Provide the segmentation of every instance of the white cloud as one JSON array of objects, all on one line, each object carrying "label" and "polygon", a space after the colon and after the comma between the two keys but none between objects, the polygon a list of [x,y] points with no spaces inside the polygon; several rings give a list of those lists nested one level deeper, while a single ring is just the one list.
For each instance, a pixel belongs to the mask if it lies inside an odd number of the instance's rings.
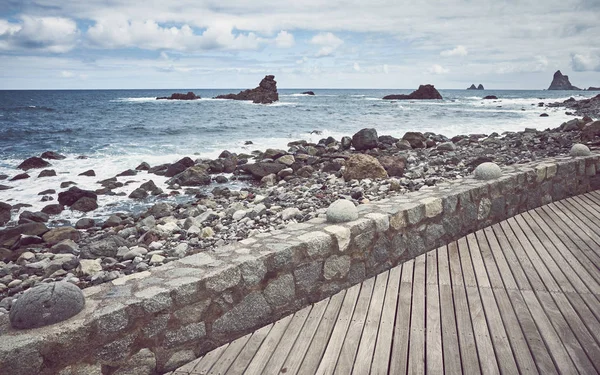
[{"label": "white cloud", "polygon": [[389,73],[389,66],[386,64],[384,64],[383,67],[383,72],[387,74]]},{"label": "white cloud", "polygon": [[361,68],[360,66],[356,61],[353,66],[353,69],[358,72],[362,69]]},{"label": "white cloud", "polygon": [[345,42],[330,32],[326,33],[320,33],[316,35],[311,39],[310,43],[321,46],[319,50],[316,54],[317,57],[322,57],[331,55],[334,51]]},{"label": "white cloud", "polygon": [[64,53],[69,51],[75,47],[79,33],[75,21],[67,18],[57,17],[33,17],[24,15],[20,17],[20,22],[15,23],[11,23],[5,20],[0,20],[0,49],[25,50],[29,49],[43,51],[53,53]]},{"label": "white cloud", "polygon": [[429,73],[439,75],[448,73],[450,70],[446,68],[445,68],[438,64],[433,64],[428,70]]},{"label": "white cloud", "polygon": [[275,43],[277,47],[282,48],[290,48],[294,46],[295,44],[295,40],[293,34],[289,33],[286,31],[282,31],[280,32],[279,32],[275,39]]},{"label": "white cloud", "polygon": [[447,50],[440,52],[440,55],[445,57],[462,56],[466,56],[468,55],[468,51],[466,47],[462,45],[459,45],[453,49]]},{"label": "white cloud", "polygon": [[73,72],[69,71],[61,71],[61,77],[66,78],[71,78],[75,76],[75,74]]},{"label": "white cloud", "polygon": [[573,54],[571,57],[571,65],[574,71],[580,72],[589,71],[600,71],[600,53],[594,54],[589,53],[587,54]]}]

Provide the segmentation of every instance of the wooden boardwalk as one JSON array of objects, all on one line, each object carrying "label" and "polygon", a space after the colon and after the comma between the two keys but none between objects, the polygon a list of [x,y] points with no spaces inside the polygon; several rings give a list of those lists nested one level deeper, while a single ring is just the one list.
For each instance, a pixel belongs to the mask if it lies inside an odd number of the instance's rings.
[{"label": "wooden boardwalk", "polygon": [[424,373],[433,374],[515,374],[519,373],[554,374],[600,374],[600,190],[543,206],[477,232],[398,266],[221,347],[170,373],[174,375],[213,374],[382,374]]}]

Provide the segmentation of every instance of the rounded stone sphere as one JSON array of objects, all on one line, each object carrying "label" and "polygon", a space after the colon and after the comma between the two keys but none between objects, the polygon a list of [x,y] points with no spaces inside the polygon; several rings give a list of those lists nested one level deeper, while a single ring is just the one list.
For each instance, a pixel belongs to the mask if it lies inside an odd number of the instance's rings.
[{"label": "rounded stone sphere", "polygon": [[327,222],[338,223],[352,221],[358,219],[358,211],[354,203],[348,200],[344,199],[338,199],[329,206],[326,212]]},{"label": "rounded stone sphere", "polygon": [[474,177],[479,180],[490,180],[499,178],[502,174],[500,167],[496,164],[492,162],[486,162],[477,166],[474,172]]},{"label": "rounded stone sphere", "polygon": [[571,149],[570,151],[570,155],[574,157],[583,156],[587,156],[591,155],[591,152],[587,145],[580,144],[574,144]]},{"label": "rounded stone sphere", "polygon": [[53,324],[67,319],[75,315],[81,311],[85,304],[84,296],[81,290],[76,286],[68,282],[60,281],[62,282],[47,283],[41,284],[28,290],[14,302],[11,308],[9,316],[12,327],[20,329],[36,328]]}]

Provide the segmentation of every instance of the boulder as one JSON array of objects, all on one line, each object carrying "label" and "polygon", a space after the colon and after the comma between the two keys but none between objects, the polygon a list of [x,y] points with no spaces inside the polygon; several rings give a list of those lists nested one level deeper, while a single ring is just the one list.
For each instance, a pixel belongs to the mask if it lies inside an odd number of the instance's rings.
[{"label": "boulder", "polygon": [[21,169],[26,171],[30,169],[35,169],[42,168],[52,165],[43,159],[38,157],[30,157],[22,162],[17,168]]},{"label": "boulder", "polygon": [[141,188],[138,188],[136,189],[130,193],[129,198],[141,200],[147,198],[149,194],[148,193],[147,191]]},{"label": "boulder", "polygon": [[312,96],[313,96],[316,94],[312,91],[304,91],[306,92],[302,92],[302,94]]},{"label": "boulder", "polygon": [[90,198],[95,201],[97,200],[97,196],[94,192],[86,190],[81,189],[77,187],[72,187],[68,190],[63,192],[58,193],[58,200],[61,205],[71,206],[79,200],[84,197]]},{"label": "boulder", "polygon": [[70,208],[77,211],[86,212],[92,211],[98,208],[97,200],[87,196],[81,198],[74,203]]},{"label": "boulder", "polygon": [[28,290],[14,302],[10,310],[9,319],[13,328],[22,329],[27,329],[40,327],[50,325],[71,318],[80,312],[83,308],[85,304],[84,296],[81,290],[76,286],[70,283],[64,282],[44,283]]},{"label": "boulder", "polygon": [[47,177],[52,177],[57,175],[55,171],[56,170],[48,169],[44,169],[46,170],[42,170],[38,175],[38,178]]},{"label": "boulder", "polygon": [[339,223],[351,221],[358,219],[358,211],[354,203],[348,200],[344,199],[338,199],[329,206],[326,212],[326,217],[328,222],[335,223]]},{"label": "boulder", "polygon": [[54,160],[62,160],[66,158],[66,156],[62,155],[52,151],[47,151],[41,154],[41,158],[45,159]]},{"label": "boulder", "polygon": [[358,151],[366,150],[369,149],[376,148],[378,143],[378,138],[377,131],[373,128],[364,128],[359,131],[353,135],[352,140],[352,146]]},{"label": "boulder", "polygon": [[591,141],[595,138],[599,136],[600,136],[600,120],[598,120],[585,124],[583,127],[581,134],[581,140],[584,141]]},{"label": "boulder", "polygon": [[385,156],[381,156],[377,158],[380,163],[384,168],[387,173],[389,177],[402,177],[407,163],[406,157],[395,155]]},{"label": "boulder", "polygon": [[499,178],[502,174],[500,167],[496,164],[492,162],[485,162],[480,164],[475,168],[474,175],[475,179],[482,180],[490,180]]},{"label": "boulder", "polygon": [[11,218],[11,209],[13,207],[9,204],[2,202],[0,202],[0,226],[2,226],[9,222]]},{"label": "boulder", "polygon": [[264,177],[271,174],[276,174],[287,166],[285,164],[274,162],[256,162],[258,163],[246,164],[242,165],[237,168],[240,170],[246,172],[252,175],[256,180],[260,180]]},{"label": "boulder", "polygon": [[21,213],[19,217],[20,222],[22,220],[26,222],[47,222],[49,219],[49,215],[43,212],[34,212],[28,211],[26,210]]},{"label": "boulder", "polygon": [[494,100],[498,99],[498,97],[494,95],[489,95],[484,97],[481,99],[488,100]]},{"label": "boulder", "polygon": [[55,215],[59,214],[64,210],[64,206],[60,204],[51,204],[42,208],[41,212],[45,213],[49,215]]},{"label": "boulder", "polygon": [[436,90],[434,86],[430,84],[420,85],[417,90],[408,95],[403,94],[391,95],[384,96],[383,99],[388,100],[416,100],[439,99],[443,99],[440,93]]},{"label": "boulder", "polygon": [[76,242],[80,240],[80,234],[78,230],[72,227],[57,227],[59,228],[54,228],[45,233],[42,237],[45,242],[50,245],[53,245],[68,239]]},{"label": "boulder", "polygon": [[276,82],[273,75],[268,75],[260,82],[259,86],[253,89],[244,90],[237,94],[217,95],[215,99],[250,100],[254,103],[269,104],[279,100],[276,84]]},{"label": "boulder", "polygon": [[380,178],[387,178],[388,175],[384,168],[377,159],[369,155],[363,154],[354,154],[347,159],[343,175],[344,179],[348,181],[355,179],[359,180],[367,178],[375,179]]},{"label": "boulder", "polygon": [[200,164],[188,168],[183,171],[166,182],[170,185],[177,184],[181,186],[192,186],[209,185],[211,181],[211,178],[207,171],[209,167],[206,165]]},{"label": "boulder", "polygon": [[167,97],[157,97],[156,100],[194,100],[201,99],[201,97],[196,95],[192,92],[188,92],[187,94],[179,93],[173,93],[171,96]]},{"label": "boulder", "polygon": [[91,177],[96,176],[95,171],[93,170],[88,170],[86,171],[85,171],[79,174],[79,176],[86,176]]},{"label": "boulder", "polygon": [[167,177],[172,177],[184,171],[188,168],[194,166],[194,162],[191,158],[187,157],[184,158],[170,165],[169,166],[166,171],[164,175]]},{"label": "boulder", "polygon": [[560,70],[557,70],[554,74],[553,79],[548,89],[549,90],[580,90],[579,88],[572,85],[569,80],[568,76],[562,74]]},{"label": "boulder", "polygon": [[88,229],[94,227],[95,223],[95,222],[93,219],[89,218],[80,218],[76,223],[75,228],[78,229]]},{"label": "boulder", "polygon": [[21,173],[16,175],[8,181],[15,181],[29,178],[30,176],[29,174],[25,173]]},{"label": "boulder", "polygon": [[48,228],[42,223],[34,222],[23,224],[17,226],[4,229],[5,230],[0,230],[0,247],[10,248],[14,245],[21,235],[40,236],[48,231]]},{"label": "boulder", "polygon": [[81,253],[83,258],[95,258],[99,256],[107,257],[111,257],[115,258],[118,252],[118,248],[124,246],[128,246],[127,242],[121,237],[117,235],[110,235],[106,237],[97,241],[91,243],[81,248]]},{"label": "boulder", "polygon": [[590,150],[586,145],[580,144],[574,144],[571,149],[570,151],[570,155],[574,157],[583,156],[587,156],[591,155],[591,151]]},{"label": "boulder", "polygon": [[160,202],[155,204],[148,210],[146,214],[149,216],[153,216],[156,219],[158,219],[169,216],[172,214],[172,206],[167,203],[163,202]]},{"label": "boulder", "polygon": [[427,139],[422,132],[406,132],[402,138],[403,140],[408,142],[412,148],[426,148],[426,143]]}]

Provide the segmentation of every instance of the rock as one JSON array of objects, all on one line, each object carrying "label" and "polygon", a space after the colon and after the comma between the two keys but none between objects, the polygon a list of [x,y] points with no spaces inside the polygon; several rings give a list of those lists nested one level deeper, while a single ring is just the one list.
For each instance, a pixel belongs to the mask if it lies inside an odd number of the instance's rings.
[{"label": "rock", "polygon": [[38,174],[38,178],[47,177],[51,177],[56,176],[56,174],[55,170],[50,169],[47,169],[43,170]]},{"label": "rock", "polygon": [[173,177],[178,174],[184,171],[188,168],[194,165],[192,161],[192,165],[186,165],[185,163],[179,162],[175,162],[177,163],[170,164],[165,173],[165,177]]},{"label": "rock", "polygon": [[72,181],[65,181],[67,182],[63,182],[60,184],[60,188],[66,188],[72,185],[76,185],[76,183]]},{"label": "rock", "polygon": [[246,211],[244,210],[237,210],[232,214],[232,218],[234,221],[238,221],[242,219],[246,216]]},{"label": "rock", "polygon": [[50,245],[53,245],[68,239],[76,242],[80,240],[80,235],[79,231],[72,227],[57,227],[59,228],[54,228],[45,233],[42,237],[45,242]]},{"label": "rock", "polygon": [[302,94],[312,96],[313,96],[316,94],[312,91],[304,91],[306,92],[302,92]]},{"label": "rock", "polygon": [[475,168],[474,175],[475,179],[484,180],[490,180],[499,178],[503,174],[500,168],[497,164],[490,162],[485,162],[480,164]]},{"label": "rock", "polygon": [[587,156],[591,155],[591,151],[590,150],[586,145],[580,144],[574,144],[571,149],[570,151],[570,155],[574,157],[583,156]]},{"label": "rock", "polygon": [[21,173],[16,175],[8,181],[15,181],[29,178],[30,176],[29,174],[25,173]]},{"label": "rock", "polygon": [[481,99],[488,100],[494,100],[498,99],[498,97],[494,95],[489,95],[484,97]]},{"label": "rock", "polygon": [[92,198],[85,196],[87,197],[83,197],[78,200],[72,205],[71,204],[71,209],[74,210],[83,212],[87,212],[92,211],[98,208],[98,205],[96,200]]},{"label": "rock", "polygon": [[38,212],[24,211],[20,214],[19,219],[21,220],[39,222],[44,223],[48,221],[49,219],[49,215],[43,212]]},{"label": "rock", "polygon": [[353,135],[352,140],[352,146],[358,151],[366,150],[369,149],[376,148],[378,143],[378,136],[376,130],[373,128],[364,128],[359,131]]},{"label": "rock", "polygon": [[264,187],[268,187],[273,186],[277,183],[277,175],[273,174],[269,174],[261,179],[260,181],[260,185]]},{"label": "rock", "polygon": [[272,162],[256,162],[258,163],[246,164],[239,166],[239,170],[247,172],[251,174],[255,179],[260,180],[264,177],[270,174],[276,174],[283,169],[286,168],[286,165],[280,163]]},{"label": "rock", "polygon": [[359,180],[367,178],[377,179],[378,178],[387,178],[388,174],[378,160],[370,155],[360,154],[351,155],[346,162],[345,168],[343,174],[345,180],[348,181],[355,179]]},{"label": "rock", "polygon": [[154,196],[159,195],[163,193],[163,191],[161,188],[157,187],[153,180],[150,180],[140,185],[140,188],[150,193]]},{"label": "rock", "polygon": [[94,258],[98,256],[109,257],[115,258],[119,247],[123,246],[127,246],[127,242],[121,237],[117,235],[110,235],[102,239],[91,243],[86,246],[82,246],[81,250],[83,258]]},{"label": "rock", "polygon": [[139,246],[134,246],[136,247],[133,247],[123,255],[123,260],[131,260],[137,257],[142,257],[148,253],[148,250],[144,248]]},{"label": "rock", "polygon": [[35,169],[47,167],[52,165],[43,159],[38,157],[30,157],[22,162],[17,168],[21,169],[26,171],[30,169]]},{"label": "rock", "polygon": [[403,150],[408,150],[412,149],[410,142],[404,139],[401,139],[395,144],[397,149],[402,151]]},{"label": "rock", "polygon": [[579,88],[572,85],[569,80],[568,76],[562,74],[560,70],[557,70],[554,74],[553,79],[548,89],[549,90],[580,90]]},{"label": "rock", "polygon": [[166,258],[166,257],[163,256],[158,254],[153,254],[150,259],[150,264],[159,264],[163,263]]},{"label": "rock", "polygon": [[203,227],[201,233],[201,238],[212,238],[214,235],[214,230],[210,227]]},{"label": "rock", "polygon": [[289,207],[291,208],[287,208],[281,212],[281,216],[284,221],[290,220],[295,218],[302,213],[300,211],[298,208],[294,207]]},{"label": "rock", "polygon": [[426,144],[427,138],[422,134],[424,133],[416,132],[406,132],[402,138],[403,140],[408,142],[410,144],[411,148],[426,148]]},{"label": "rock", "polygon": [[168,203],[162,202],[161,202],[154,204],[146,213],[147,215],[151,215],[152,216],[156,219],[158,219],[172,215],[171,214],[172,208]]},{"label": "rock", "polygon": [[341,147],[343,150],[347,150],[350,149],[352,143],[352,139],[350,137],[346,136],[343,136],[341,140]]},{"label": "rock", "polygon": [[484,90],[484,88],[482,84],[480,84],[476,87],[473,83],[469,88],[466,89],[469,90]]},{"label": "rock", "polygon": [[96,176],[95,171],[93,170],[88,170],[86,171],[85,171],[79,174],[79,176],[87,176],[91,177]]},{"label": "rock", "polygon": [[47,151],[41,154],[41,158],[45,159],[54,160],[62,160],[66,158],[66,156],[62,155],[52,151]]},{"label": "rock", "polygon": [[144,199],[148,197],[148,195],[149,195],[147,191],[141,188],[138,188],[136,189],[130,193],[129,198],[136,199]]},{"label": "rock", "polygon": [[11,209],[13,207],[9,204],[2,202],[0,202],[0,226],[2,226],[9,222],[11,218]]},{"label": "rock", "polygon": [[211,181],[211,178],[207,171],[209,166],[199,164],[188,168],[183,171],[166,182],[170,185],[176,184],[180,186],[192,186],[209,185]]},{"label": "rock", "polygon": [[118,216],[116,215],[112,215],[103,223],[102,228],[108,228],[115,227],[121,224],[123,220]]},{"label": "rock", "polygon": [[77,187],[72,187],[68,190],[63,192],[58,193],[58,200],[61,205],[67,206],[71,206],[82,198],[85,197],[93,199],[95,201],[97,200],[97,196],[93,191],[83,190]]},{"label": "rock", "polygon": [[60,204],[51,204],[42,208],[42,212],[47,214],[50,215],[55,215],[59,214],[64,210],[64,206]]},{"label": "rock", "polygon": [[4,229],[5,230],[0,230],[0,247],[10,248],[14,245],[21,235],[40,236],[48,231],[48,228],[42,223],[32,222]]},{"label": "rock", "polygon": [[95,222],[93,219],[89,218],[80,218],[76,223],[75,228],[78,229],[86,229],[94,227],[95,223]]},{"label": "rock", "polygon": [[540,117],[548,117],[550,116],[546,113],[542,113],[541,115],[540,113]]},{"label": "rock", "polygon": [[129,169],[117,174],[116,178],[117,177],[122,177],[127,176],[125,177],[134,176],[138,173],[137,172],[136,170]]},{"label": "rock", "polygon": [[434,86],[430,84],[420,85],[417,90],[408,95],[403,94],[395,95],[388,95],[383,97],[384,100],[408,100],[439,99],[443,99],[440,93],[436,90]]},{"label": "rock", "polygon": [[103,270],[102,264],[101,263],[101,259],[81,259],[78,270],[78,275],[83,276],[91,276]]},{"label": "rock", "polygon": [[358,211],[355,205],[350,200],[342,199],[338,199],[329,206],[326,212],[327,221],[333,223],[338,223],[352,221],[358,219]]},{"label": "rock", "polygon": [[295,161],[295,159],[293,155],[283,155],[275,160],[275,162],[278,162],[287,166],[291,166]]},{"label": "rock", "polygon": [[136,169],[136,170],[140,171],[143,170],[148,171],[150,169],[150,165],[146,162],[143,162],[137,166]]},{"label": "rock", "polygon": [[304,166],[302,167],[296,171],[296,175],[300,177],[306,178],[310,178],[314,173],[315,171],[313,167],[309,166]]},{"label": "rock", "polygon": [[259,86],[253,89],[245,90],[237,94],[217,95],[215,99],[250,100],[254,103],[269,104],[279,100],[276,84],[276,82],[273,75],[268,75],[260,82]]},{"label": "rock", "polygon": [[12,189],[12,187],[4,185],[1,185],[0,183],[0,191],[11,189]]},{"label": "rock", "polygon": [[78,244],[71,239],[65,239],[61,241],[52,246],[50,249],[51,252],[57,254],[71,254],[78,255],[79,253],[79,248]]},{"label": "rock", "polygon": [[201,99],[201,97],[194,94],[196,93],[192,92],[188,92],[187,94],[179,93],[173,93],[171,96],[167,97],[157,97],[156,100],[194,100]]},{"label": "rock", "polygon": [[389,156],[385,155],[386,156],[381,156],[377,158],[377,159],[390,177],[401,177],[403,176],[407,161],[405,157],[396,155]]},{"label": "rock", "polygon": [[456,145],[452,142],[445,142],[438,145],[437,145],[436,149],[440,151],[455,151],[456,149]]},{"label": "rock", "polygon": [[480,83],[477,87],[477,90],[484,90],[484,86],[481,84]]},{"label": "rock", "polygon": [[12,327],[19,329],[24,329],[35,328],[50,325],[71,318],[80,312],[83,308],[85,304],[84,296],[81,290],[76,286],[67,282],[57,282],[53,283],[44,283],[28,290],[12,304],[9,316]]},{"label": "rock", "polygon": [[598,120],[585,124],[584,126],[581,133],[581,140],[584,141],[591,141],[595,138],[600,136],[600,120]]}]

